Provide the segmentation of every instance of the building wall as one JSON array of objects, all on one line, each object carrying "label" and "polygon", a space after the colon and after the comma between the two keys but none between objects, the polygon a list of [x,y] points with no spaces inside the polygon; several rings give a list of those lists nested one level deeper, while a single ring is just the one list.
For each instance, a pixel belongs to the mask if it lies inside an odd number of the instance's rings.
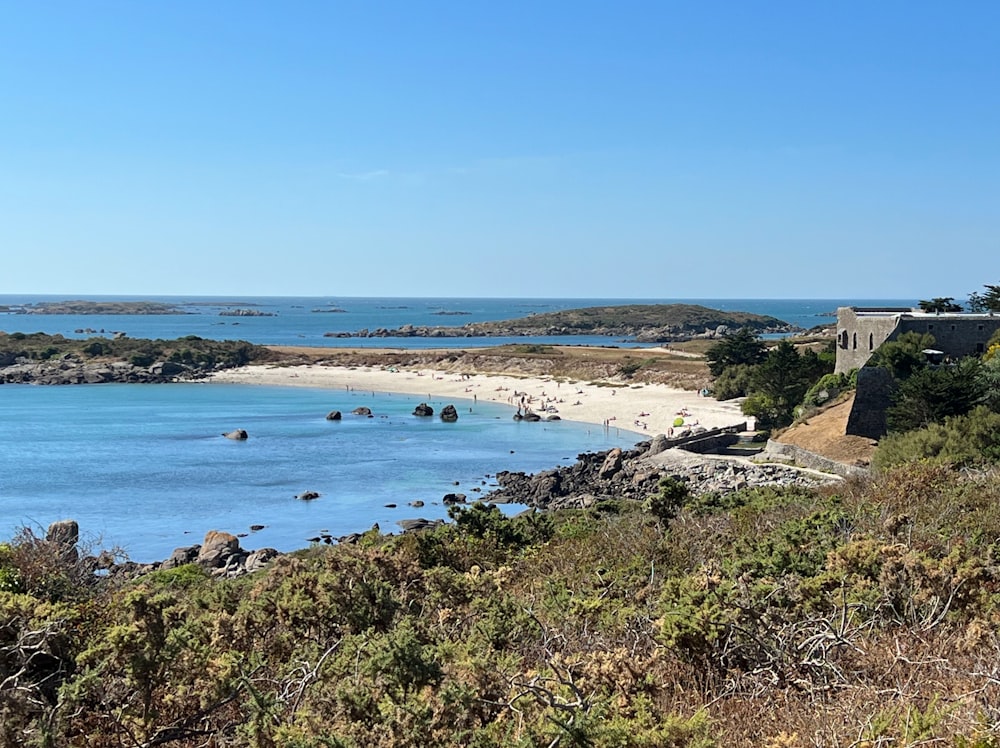
[{"label": "building wall", "polygon": [[971,355],[981,355],[985,352],[987,344],[994,333],[1000,329],[1000,317],[985,315],[971,315],[963,316],[941,315],[904,316],[900,321],[899,334],[906,332],[929,333],[935,338],[934,348],[941,351],[951,358],[959,358]]},{"label": "building wall", "polygon": [[935,339],[934,348],[943,352],[946,357],[956,358],[983,353],[991,336],[1000,329],[1000,317],[986,314],[933,314],[904,309],[868,309],[843,307],[838,309],[836,373],[842,373],[864,366],[882,343],[895,339],[905,332],[930,333]]},{"label": "building wall", "polygon": [[875,311],[857,310],[851,307],[840,307],[838,313],[835,373],[843,373],[863,367],[882,343],[894,337],[901,315],[909,310],[891,309]]}]

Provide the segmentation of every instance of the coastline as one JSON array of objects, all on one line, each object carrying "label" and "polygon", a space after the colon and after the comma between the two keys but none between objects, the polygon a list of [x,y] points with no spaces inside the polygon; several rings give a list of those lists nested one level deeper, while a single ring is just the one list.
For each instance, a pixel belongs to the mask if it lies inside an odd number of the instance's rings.
[{"label": "coastline", "polygon": [[[529,409],[542,417],[557,416],[561,419],[635,432],[641,439],[699,426],[709,429],[736,425],[746,420],[736,403],[718,401],[691,391],[651,383],[562,381],[548,376],[522,376],[514,374],[477,374],[422,367],[350,367],[314,364],[280,365],[257,364],[216,372],[209,378],[209,382],[278,386],[294,386],[336,390],[348,389],[411,395],[419,402],[421,398],[490,402],[509,405],[512,417],[519,410]],[[683,426],[673,426],[678,417],[684,420]]]}]

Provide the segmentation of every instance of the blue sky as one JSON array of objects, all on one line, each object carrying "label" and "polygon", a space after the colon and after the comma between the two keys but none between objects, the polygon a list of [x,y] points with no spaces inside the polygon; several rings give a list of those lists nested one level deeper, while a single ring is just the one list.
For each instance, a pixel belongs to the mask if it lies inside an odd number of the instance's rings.
[{"label": "blue sky", "polygon": [[725,2],[275,2],[179,1],[0,2],[0,293],[513,296],[676,298],[723,297],[963,297],[1000,277],[1000,3],[895,1]]}]

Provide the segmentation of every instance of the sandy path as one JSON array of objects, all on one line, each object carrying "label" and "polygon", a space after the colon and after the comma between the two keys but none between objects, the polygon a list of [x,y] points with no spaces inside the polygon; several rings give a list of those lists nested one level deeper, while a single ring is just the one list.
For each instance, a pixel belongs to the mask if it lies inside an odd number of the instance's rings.
[{"label": "sandy path", "polygon": [[[320,366],[312,364],[292,366],[255,365],[223,371],[213,375],[212,381],[245,384],[315,387],[329,389],[351,389],[414,395],[414,406],[422,399],[454,399],[460,413],[463,400],[477,400],[509,404],[512,416],[521,404],[542,416],[557,415],[562,419],[608,426],[649,436],[681,431],[687,426],[699,425],[708,429],[744,423],[745,419],[736,404],[719,402],[697,393],[656,384],[626,384],[617,386],[559,382],[554,379],[482,374],[460,375],[427,368],[396,368]],[[685,427],[673,428],[674,420],[684,417]]]}]

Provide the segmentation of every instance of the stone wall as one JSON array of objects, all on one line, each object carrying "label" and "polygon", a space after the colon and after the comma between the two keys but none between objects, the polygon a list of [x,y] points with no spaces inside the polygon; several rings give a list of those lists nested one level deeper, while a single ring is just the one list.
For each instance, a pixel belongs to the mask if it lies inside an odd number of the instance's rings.
[{"label": "stone wall", "polygon": [[989,340],[1000,328],[1000,316],[989,314],[935,314],[899,308],[870,309],[866,308],[842,307],[838,309],[836,359],[835,372],[840,373],[862,368],[883,343],[897,338],[905,332],[930,333],[935,339],[934,348],[943,352],[947,357],[958,358],[970,355],[980,355],[984,352]]},{"label": "stone wall", "polygon": [[865,437],[878,440],[887,432],[886,411],[890,405],[896,388],[896,382],[888,370],[880,367],[864,367],[857,372],[857,387],[855,397],[846,427],[846,434]]},{"label": "stone wall", "polygon": [[934,348],[941,351],[948,357],[955,358],[983,354],[990,339],[1000,328],[1000,316],[984,314],[968,315],[922,314],[920,315],[907,315],[901,318],[897,335],[905,332],[928,333],[935,338]]},{"label": "stone wall", "polygon": [[853,369],[859,369],[864,366],[881,344],[895,336],[902,316],[911,310],[902,308],[884,309],[858,309],[850,307],[840,307],[838,312],[836,358],[835,373],[845,373]]},{"label": "stone wall", "polygon": [[832,460],[797,446],[768,440],[765,450],[761,452],[757,459],[769,460],[793,463],[798,466],[846,477],[865,475],[869,472],[863,467],[848,465]]}]

